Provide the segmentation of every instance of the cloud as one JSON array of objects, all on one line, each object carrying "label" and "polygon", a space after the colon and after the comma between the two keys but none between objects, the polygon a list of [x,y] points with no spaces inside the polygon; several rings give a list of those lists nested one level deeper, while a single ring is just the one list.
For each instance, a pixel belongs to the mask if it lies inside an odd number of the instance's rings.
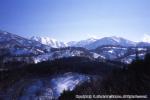
[{"label": "cloud", "polygon": [[142,40],[144,42],[146,42],[150,43],[150,35],[146,34],[144,34],[144,36]]}]

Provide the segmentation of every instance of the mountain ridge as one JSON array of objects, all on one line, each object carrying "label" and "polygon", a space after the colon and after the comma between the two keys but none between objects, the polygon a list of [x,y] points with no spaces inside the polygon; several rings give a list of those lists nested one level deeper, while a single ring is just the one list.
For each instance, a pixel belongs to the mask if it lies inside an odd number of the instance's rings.
[{"label": "mountain ridge", "polygon": [[127,47],[132,47],[141,46],[139,47],[146,46],[150,46],[150,43],[149,42],[145,42],[141,41],[137,42],[132,41],[125,38],[120,37],[116,36],[105,37],[101,38],[89,38],[84,40],[76,41],[70,41],[66,43],[64,42],[59,41],[55,39],[48,37],[39,37],[33,36],[29,39],[37,41],[43,44],[50,46],[54,48],[72,47],[82,47],[90,50],[92,49],[96,49],[98,47],[106,45],[117,45]]},{"label": "mountain ridge", "polygon": [[61,42],[55,39],[48,37],[43,37],[33,36],[29,39],[37,41],[43,44],[47,45],[51,47],[56,48],[66,47],[68,45],[63,42]]},{"label": "mountain ridge", "polygon": [[[27,59],[28,62],[32,62],[36,63],[40,62],[45,61],[69,57],[77,57],[75,56],[82,57],[87,57],[91,59],[95,59],[103,61],[104,60],[114,60],[121,61],[129,63],[136,57],[136,51],[137,49],[140,55],[142,59],[143,57],[149,49],[150,47],[150,43],[140,42],[135,42],[119,37],[106,37],[98,39],[92,38],[86,40],[82,40],[77,43],[74,43],[74,46],[62,44],[58,41],[53,39],[47,38],[37,38],[27,39],[23,37],[7,32],[3,31],[0,31],[0,56],[4,56],[4,54],[7,55],[5,62],[6,61],[24,61]],[[47,45],[42,42],[44,41],[45,43],[50,42],[50,43],[51,44]],[[41,39],[45,39],[42,41],[38,41]],[[27,57],[26,59],[24,58]]]}]

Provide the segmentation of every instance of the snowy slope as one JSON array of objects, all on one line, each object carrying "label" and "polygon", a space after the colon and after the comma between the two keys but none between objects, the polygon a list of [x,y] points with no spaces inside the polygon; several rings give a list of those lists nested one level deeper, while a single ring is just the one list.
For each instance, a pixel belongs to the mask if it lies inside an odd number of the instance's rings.
[{"label": "snowy slope", "polygon": [[34,40],[46,45],[47,45],[54,48],[66,47],[67,45],[65,43],[57,41],[57,40],[52,38],[46,37],[40,37],[34,36],[30,38],[32,39],[30,40]]},{"label": "snowy slope", "polygon": [[136,43],[126,39],[119,37],[105,37],[100,39],[99,39],[94,42],[89,44],[85,46],[87,49],[94,49],[100,46],[107,45],[114,45],[115,46],[116,45],[128,47],[131,46],[135,46],[136,44]]},{"label": "snowy slope", "polygon": [[34,57],[34,62],[36,63],[44,61],[53,60],[62,58],[77,57],[87,57],[94,60],[95,59],[99,59],[103,60],[106,58],[104,57],[99,54],[92,52],[89,51],[83,48],[79,48],[71,47],[69,48],[65,48],[52,51],[49,53],[44,54],[40,55]]},{"label": "snowy slope", "polygon": [[143,59],[146,53],[149,52],[150,52],[149,48],[145,47],[130,47],[114,46],[101,46],[103,47],[99,47],[91,51],[98,53],[96,54],[98,54],[102,56],[106,59],[109,60],[120,61],[126,63],[131,63],[136,57],[136,52],[138,52],[139,58],[142,59]]},{"label": "snowy slope", "polygon": [[[27,80],[26,79],[22,79],[13,84],[11,87],[7,88],[7,90],[6,91],[2,91],[3,95],[4,94],[8,96],[1,96],[1,100],[12,100],[12,98],[15,98],[15,100],[58,100],[58,98],[64,90],[70,90],[70,91],[74,90],[76,86],[83,84],[85,82],[90,82],[91,80],[90,78],[95,76],[89,75],[80,74],[78,73],[69,72],[58,75],[53,75],[51,78],[50,76],[45,78],[31,78]],[[17,95],[20,94],[22,95]]]},{"label": "snowy slope", "polygon": [[98,39],[95,38],[88,38],[90,39],[83,40],[76,42],[77,41],[73,41],[66,43],[69,45],[67,46],[78,47],[85,47],[85,46],[94,42]]},{"label": "snowy slope", "polygon": [[27,55],[25,56],[29,55],[28,56],[41,54],[45,52],[45,51],[49,51],[50,49],[51,48],[47,46],[42,44],[39,42],[27,39],[14,34],[3,31],[0,31],[0,52],[4,51],[4,50],[8,52],[6,53],[12,56],[20,56]]}]

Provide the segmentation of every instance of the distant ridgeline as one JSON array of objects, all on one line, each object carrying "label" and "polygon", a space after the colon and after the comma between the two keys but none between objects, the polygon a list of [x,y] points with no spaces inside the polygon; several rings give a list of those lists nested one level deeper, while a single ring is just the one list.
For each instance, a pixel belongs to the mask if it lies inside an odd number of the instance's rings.
[{"label": "distant ridgeline", "polygon": [[95,39],[91,38],[86,40],[82,40],[78,42],[74,42],[74,41],[66,43],[63,43],[53,39],[48,38],[37,37],[33,37],[29,39],[20,36],[4,31],[0,31],[0,56],[1,68],[5,69],[23,66],[27,64],[40,63],[38,62],[48,61],[52,61],[56,59],[68,58],[73,57],[86,57],[90,59],[96,60],[101,62],[112,61],[123,62],[121,63],[129,64],[136,58],[136,54],[138,51],[138,58],[143,59],[146,53],[150,52],[150,43],[142,42],[135,42],[119,37],[106,37],[99,39]]}]

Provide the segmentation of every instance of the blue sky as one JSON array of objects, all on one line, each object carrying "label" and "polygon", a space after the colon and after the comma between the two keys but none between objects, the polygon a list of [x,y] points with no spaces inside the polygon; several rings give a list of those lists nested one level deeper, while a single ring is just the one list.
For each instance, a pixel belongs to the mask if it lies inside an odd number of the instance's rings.
[{"label": "blue sky", "polygon": [[84,39],[91,37],[95,37],[116,36],[120,36],[131,40],[138,41],[146,34],[145,36],[150,35],[150,27],[149,29],[150,23],[150,0],[0,0],[0,29],[14,33],[25,37],[38,36],[47,36],[63,41],[70,41],[74,40],[76,41]]}]

